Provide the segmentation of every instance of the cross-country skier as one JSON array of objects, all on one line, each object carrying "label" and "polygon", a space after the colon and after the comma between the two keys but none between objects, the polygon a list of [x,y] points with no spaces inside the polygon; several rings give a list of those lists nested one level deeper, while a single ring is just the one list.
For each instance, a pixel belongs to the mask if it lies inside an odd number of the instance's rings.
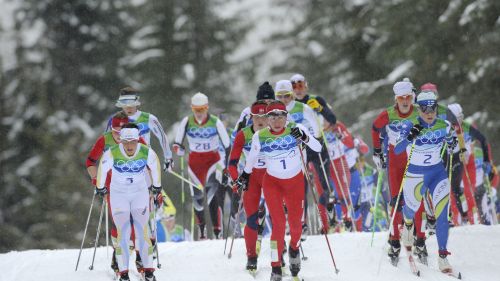
[{"label": "cross-country skier", "polygon": [[243,172],[237,180],[238,185],[243,186],[248,185],[249,179],[260,156],[264,154],[266,165],[266,172],[263,179],[264,194],[272,222],[271,247],[271,264],[272,268],[271,281],[282,281],[282,256],[284,245],[286,218],[283,203],[285,203],[288,213],[288,224],[290,228],[289,256],[290,271],[295,278],[300,270],[300,240],[302,231],[301,227],[304,202],[304,175],[302,171],[304,156],[300,146],[302,142],[317,152],[321,151],[321,145],[305,127],[300,124],[287,123],[287,117],[288,113],[284,104],[280,101],[270,102],[266,109],[270,126],[256,132],[252,138],[251,149]]},{"label": "cross-country skier", "polygon": [[[471,146],[472,140],[477,140],[482,148],[483,154],[483,164],[486,174],[490,174],[492,167],[489,158],[490,153],[488,144],[484,135],[476,128],[466,121],[464,119],[462,108],[459,104],[455,103],[447,106],[453,113],[457,119],[458,123],[455,129],[459,138],[463,138],[465,147],[461,148],[457,147],[453,152],[454,153],[452,167],[452,180],[451,184],[453,193],[455,197],[456,205],[462,217],[462,221],[468,221],[473,222],[473,208],[475,207],[474,196],[472,190],[474,187],[475,176],[474,169],[470,170],[470,175],[469,170],[465,171],[470,160],[473,165],[473,151]],[[462,180],[465,188],[462,190],[460,186]],[[465,200],[461,200],[464,196],[461,195],[465,195]]]},{"label": "cross-country skier", "polygon": [[[256,245],[258,233],[259,220],[258,216],[259,204],[262,192],[262,183],[264,175],[266,171],[266,165],[265,158],[261,153],[254,166],[247,186],[245,187],[243,195],[243,205],[246,216],[246,225],[244,231],[244,235],[246,247],[247,259],[247,270],[254,272],[257,268],[257,261],[258,255],[256,251]],[[238,177],[238,164],[243,153],[246,159],[250,151],[252,138],[255,132],[265,128],[268,124],[267,120],[266,111],[267,103],[264,101],[257,101],[251,105],[251,113],[252,125],[246,127],[239,131],[236,135],[229,159],[229,172],[234,182]]]},{"label": "cross-country skier", "polygon": [[[131,87],[126,87],[120,90],[119,97],[115,105],[120,108],[128,117],[130,122],[138,124],[140,135],[150,147],[151,143],[151,131],[155,135],[159,142],[162,149],[164,158],[163,167],[165,171],[171,168],[173,164],[172,153],[170,149],[168,140],[162,126],[155,115],[147,112],[141,111],[138,109],[141,104],[140,100],[140,93],[138,90]],[[108,122],[107,132],[111,130],[111,118]]]},{"label": "cross-country skier", "polygon": [[[105,151],[111,147],[120,144],[120,131],[123,126],[129,123],[129,120],[126,114],[122,112],[118,112],[112,117],[111,126],[111,131],[103,133],[96,141],[88,155],[86,163],[87,170],[92,180],[92,185],[96,186],[97,168],[98,162]],[[118,246],[117,230],[112,218],[111,219],[111,238],[113,249],[113,255],[111,264],[111,268],[116,272],[119,270],[115,255],[117,246]],[[143,267],[139,253],[136,257],[136,266],[140,272]],[[111,212],[109,196],[106,197],[108,209]],[[105,186],[109,188],[110,176],[112,175],[108,175]],[[132,228],[131,240],[135,242],[135,234]],[[140,143],[146,144],[142,136],[139,140]]]},{"label": "cross-country skier", "polygon": [[[290,80],[281,80],[276,83],[275,90],[275,95],[276,99],[284,103],[288,112],[288,116],[289,120],[295,123],[303,125],[314,138],[319,138],[319,129],[316,117],[316,113],[307,105],[303,103],[295,101],[295,98],[292,84]],[[305,198],[304,215],[302,229],[304,240],[308,232],[308,226],[307,222],[308,212],[307,200],[308,184],[305,182]],[[327,227],[329,224],[323,225]]]},{"label": "cross-country skier", "polygon": [[[220,238],[222,225],[222,209],[220,196],[225,194],[217,191],[220,187],[220,179],[216,179],[216,167],[220,161],[220,154],[218,150],[221,141],[226,150],[229,148],[230,142],[226,129],[221,121],[215,116],[208,112],[209,108],[208,97],[202,93],[196,93],[191,99],[191,107],[193,114],[184,118],[180,123],[175,139],[173,147],[174,152],[179,156],[183,156],[185,151],[183,144],[185,137],[187,140],[189,149],[188,162],[188,172],[192,181],[203,186],[203,191],[194,187],[193,204],[199,229],[199,239],[206,239],[206,234],[204,212],[204,196],[206,195],[213,228],[213,232],[216,239]],[[227,151],[226,155],[230,155]]]},{"label": "cross-country skier", "polygon": [[388,137],[388,150],[387,161],[389,185],[391,200],[390,204],[392,208],[391,213],[396,212],[393,223],[390,227],[389,249],[388,254],[393,259],[398,257],[400,252],[400,235],[399,226],[402,222],[402,213],[401,215],[402,202],[398,203],[398,208],[394,210],[404,172],[405,167],[407,160],[407,156],[404,152],[396,156],[394,149],[396,142],[404,129],[408,129],[409,123],[405,121],[415,122],[418,114],[414,108],[413,103],[415,96],[413,85],[410,81],[401,81],[394,84],[393,89],[395,101],[395,105],[389,107],[381,113],[378,116],[373,123],[372,130],[372,139],[374,152],[373,156],[373,160],[379,171],[385,168],[386,160],[382,148],[381,137]]},{"label": "cross-country skier", "polygon": [[126,124],[120,132],[120,144],[112,147],[105,152],[100,161],[97,176],[96,193],[102,196],[108,193],[106,182],[107,175],[111,171],[111,180],[109,184],[109,193],[112,218],[118,230],[118,247],[116,251],[116,258],[119,269],[121,281],[128,281],[129,257],[129,243],[131,232],[131,216],[136,235],[137,244],[144,268],[144,276],[146,281],[152,281],[156,280],[153,273],[153,246],[149,236],[148,224],[150,205],[150,199],[148,182],[152,183],[151,189],[155,195],[161,192],[161,165],[155,152],[147,146],[139,143],[139,128],[134,124]]},{"label": "cross-country skier", "polygon": [[[396,154],[402,154],[406,151],[410,158],[407,172],[404,176],[403,192],[405,204],[403,208],[405,227],[409,229],[413,222],[415,212],[421,208],[422,198],[429,189],[431,196],[433,209],[437,222],[436,229],[439,251],[438,265],[442,272],[452,272],[452,268],[446,257],[450,254],[447,250],[448,231],[449,227],[448,220],[449,188],[448,175],[442,162],[441,151],[445,143],[451,151],[457,144],[451,124],[447,121],[437,118],[437,104],[436,95],[431,92],[420,93],[417,99],[419,107],[419,116],[416,123],[405,121],[407,124],[394,150]],[[416,246],[417,254],[421,247],[418,240]],[[408,234],[413,241],[413,231]]]},{"label": "cross-country skier", "polygon": [[[315,120],[318,125],[318,129],[321,133],[323,129],[323,120],[326,120],[333,127],[336,123],[337,119],[330,106],[321,96],[308,94],[308,83],[302,74],[295,74],[290,79],[295,97],[295,101],[297,101],[308,105],[315,113]],[[328,203],[328,197],[332,191],[329,188],[327,181],[330,181],[332,177],[330,174],[330,161],[327,148],[323,146],[320,157],[318,153],[306,148],[308,163],[312,164],[314,170],[316,182],[320,185],[316,186],[319,194],[324,194],[320,199],[321,205]],[[329,223],[326,217],[322,219],[323,223],[322,232],[328,232]],[[323,132],[318,136],[323,139]],[[320,166],[322,162],[323,167]]]}]

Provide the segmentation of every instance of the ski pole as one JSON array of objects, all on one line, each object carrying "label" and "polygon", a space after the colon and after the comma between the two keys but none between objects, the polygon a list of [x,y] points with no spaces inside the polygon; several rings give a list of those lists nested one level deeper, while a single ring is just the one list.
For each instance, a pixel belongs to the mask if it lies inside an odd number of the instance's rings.
[{"label": "ski pole", "polygon": [[105,217],[106,241],[106,258],[109,258],[109,221],[108,208],[108,204],[106,199],[105,212]]},{"label": "ski pole", "polygon": [[302,246],[302,242],[300,245],[300,250],[302,254],[302,260],[305,261],[308,259],[308,258],[309,257],[305,256],[304,251]]},{"label": "ski pole", "polygon": [[[354,232],[357,232],[357,228],[356,226],[355,219],[354,202],[353,202],[350,190],[350,186],[348,184],[347,186],[346,164],[344,161],[344,157],[340,157],[341,166],[344,168],[342,169],[343,175],[344,183],[347,187],[347,191],[350,204],[351,214],[352,221],[352,225]],[[338,143],[338,146],[340,146],[340,143]]]},{"label": "ski pole", "polygon": [[181,180],[198,189],[202,191],[203,190],[203,186],[200,184],[195,184],[184,177],[173,171],[169,170],[168,171],[169,173],[175,176]]},{"label": "ski pole", "polygon": [[238,208],[237,216],[235,220],[235,224],[233,228],[233,233],[229,251],[228,255],[228,259],[231,259],[232,255],[232,250],[236,232],[236,227],[238,226],[239,228],[240,221],[240,217],[243,204],[243,193],[245,192],[242,192],[240,198],[240,200]]},{"label": "ski pole", "polygon": [[[307,167],[305,163],[302,147],[299,144],[298,149],[300,153],[300,156],[304,172],[304,173],[309,184],[311,187],[311,181],[309,175],[307,171]],[[336,274],[340,273],[339,272],[335,262],[331,246],[328,237],[327,233],[325,232],[324,234],[329,251],[333,264],[335,271]],[[316,205],[316,209],[319,215],[320,212],[319,209],[318,200],[314,189],[312,189],[312,193],[314,202]]]},{"label": "ski pole", "polygon": [[[155,236],[155,245],[154,250],[156,254],[157,266],[158,269],[161,269],[158,246],[159,243],[158,238],[157,226],[156,219],[156,207],[154,193],[153,194],[153,202],[152,206],[153,212],[153,220],[152,224],[150,219],[150,223],[153,225],[150,227],[153,232]],[[154,228],[154,232],[153,230]]]},{"label": "ski pole", "polygon": [[405,182],[408,169],[411,159],[413,152],[415,146],[416,138],[415,138],[412,143],[409,154],[408,153],[408,158],[401,183],[397,198],[395,204],[395,205],[392,211],[391,219],[389,223],[389,237],[390,239],[390,235],[394,230],[394,228],[392,227],[395,217],[400,200],[403,188]]},{"label": "ski pole", "polygon": [[105,196],[103,196],[103,200],[102,202],[98,225],[97,230],[94,248],[94,251],[91,265],[89,266],[89,270],[93,270],[93,266],[94,264],[97,246],[99,240],[101,227],[104,209],[105,205],[105,200],[106,202]]},{"label": "ski pole", "polygon": [[96,193],[94,191],[92,198],[86,223],[84,230],[84,234],[82,240],[80,249],[76,265],[75,270],[76,271],[77,271],[81,255],[87,231],[91,214],[92,212],[93,205],[96,197]]},{"label": "ski pole", "polygon": [[384,172],[383,168],[378,171],[378,175],[376,191],[374,202],[375,202],[373,223],[372,230],[371,244],[370,245],[372,248],[374,238],[375,228],[377,224],[378,216],[377,218],[378,199],[378,198],[380,194],[381,187],[383,182]]},{"label": "ski pole", "polygon": [[[185,241],[185,235],[184,231],[185,223],[185,182],[183,181],[181,181],[181,188],[182,192],[181,195],[182,213],[182,223],[183,231],[182,238],[183,236],[183,241]],[[180,162],[181,174],[183,178],[184,176],[184,158],[182,155],[180,158]]]},{"label": "ski pole", "polygon": [[[449,195],[447,196],[451,196],[452,192],[451,182],[452,178],[452,174],[453,164],[452,165],[453,159],[453,152],[450,152],[449,155],[449,169],[448,174],[449,191]],[[450,212],[451,200],[449,200],[448,204],[447,213],[447,219],[449,219]],[[448,198],[450,199],[450,197]]]},{"label": "ski pole", "polygon": [[225,232],[224,232],[226,236],[225,241],[224,250],[223,255],[225,255],[227,247],[227,244],[229,236],[229,228],[231,217],[233,205],[234,195],[233,195],[231,199],[230,209],[231,209],[230,213],[229,214],[226,226]]}]

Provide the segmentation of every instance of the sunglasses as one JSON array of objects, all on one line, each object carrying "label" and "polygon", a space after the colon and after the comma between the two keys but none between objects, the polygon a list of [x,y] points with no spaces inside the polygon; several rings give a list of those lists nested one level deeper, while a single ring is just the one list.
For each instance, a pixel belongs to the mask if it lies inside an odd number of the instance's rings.
[{"label": "sunglasses", "polygon": [[293,97],[293,93],[287,92],[289,93],[281,94],[277,94],[275,95],[276,99],[281,99],[288,98],[288,99]]},{"label": "sunglasses", "polygon": [[419,105],[420,111],[424,113],[431,113],[435,112],[437,108],[437,104],[432,104],[434,105]]},{"label": "sunglasses", "polygon": [[397,96],[397,100],[402,102],[403,101],[411,101],[413,99],[413,95],[405,95],[401,96]]},{"label": "sunglasses", "polygon": [[192,108],[193,112],[198,113],[202,113],[207,111],[209,109],[205,107],[201,107],[203,108]]}]

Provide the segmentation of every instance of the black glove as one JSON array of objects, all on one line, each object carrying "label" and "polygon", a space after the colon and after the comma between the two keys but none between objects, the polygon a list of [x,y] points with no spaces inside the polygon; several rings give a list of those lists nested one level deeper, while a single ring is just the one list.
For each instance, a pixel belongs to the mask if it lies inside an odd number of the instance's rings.
[{"label": "black glove", "polygon": [[423,128],[420,124],[416,124],[411,128],[410,132],[407,137],[407,140],[411,142],[419,135]]},{"label": "black glove", "polygon": [[166,173],[170,168],[171,170],[174,166],[174,163],[172,158],[168,159],[166,159],[163,166],[163,169]]},{"label": "black glove", "polygon": [[243,171],[241,175],[238,178],[235,183],[238,189],[242,189],[244,191],[248,190],[248,185],[250,174],[247,173]]},{"label": "black glove", "polygon": [[304,142],[307,142],[307,136],[302,130],[297,127],[293,127],[291,130],[291,135],[298,140],[300,139],[301,140]]},{"label": "black glove", "polygon": [[384,155],[381,148],[374,148],[373,159],[374,162],[378,170],[384,169],[386,168],[386,164],[385,160]]},{"label": "black glove", "polygon": [[96,187],[95,190],[95,194],[99,195],[100,197],[104,197],[108,192],[108,191],[106,187],[102,188],[100,188]]},{"label": "black glove", "polygon": [[221,182],[221,183],[224,187],[228,185],[230,175],[229,177],[228,173],[226,169],[223,172]]},{"label": "black glove", "polygon": [[161,186],[157,187],[155,186],[151,186],[150,189],[153,193],[156,197],[156,195],[161,193],[162,189],[162,187]]},{"label": "black glove", "polygon": [[[458,143],[458,141],[457,137],[453,137],[451,141],[447,143],[448,147],[448,151],[451,153],[453,153],[453,150],[457,147]],[[461,155],[462,154],[466,152],[467,151],[464,147],[464,149],[460,150]]]}]

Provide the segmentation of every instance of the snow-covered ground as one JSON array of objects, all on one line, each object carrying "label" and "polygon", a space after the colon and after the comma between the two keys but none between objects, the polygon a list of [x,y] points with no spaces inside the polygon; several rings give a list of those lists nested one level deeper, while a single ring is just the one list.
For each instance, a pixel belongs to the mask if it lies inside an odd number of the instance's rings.
[{"label": "snow-covered ground", "polygon": [[[386,233],[376,233],[374,246],[370,247],[371,233],[345,233],[329,235],[337,265],[340,270],[339,274],[335,275],[323,236],[310,236],[303,245],[308,260],[302,263],[301,275],[306,281],[333,280],[353,281],[368,280],[393,281],[408,280],[455,280],[437,271],[436,239],[432,237],[428,240],[429,260],[429,267],[417,264],[422,273],[420,278],[411,275],[404,251],[398,268],[393,267],[386,258]],[[263,241],[258,273],[255,279],[245,272],[244,268],[246,261],[243,239],[237,239],[234,245],[233,256],[230,260],[223,254],[224,240],[212,241],[175,243],[164,243],[160,245],[160,260],[163,267],[155,272],[158,281],[167,280],[220,281],[269,280],[270,272],[269,239]],[[78,272],[74,272],[78,253],[78,249],[60,250],[32,250],[20,252],[11,252],[0,255],[0,281],[14,281],[47,280],[54,281],[79,280],[109,281],[112,274],[109,268],[110,259],[106,257],[106,247],[100,247],[97,253],[93,272],[88,269],[92,258],[92,249],[84,249]],[[449,249],[452,253],[449,259],[452,265],[463,273],[463,280],[493,281],[500,280],[500,226],[468,226],[452,229],[450,234]],[[131,275],[131,280],[138,280],[136,273]]]}]

